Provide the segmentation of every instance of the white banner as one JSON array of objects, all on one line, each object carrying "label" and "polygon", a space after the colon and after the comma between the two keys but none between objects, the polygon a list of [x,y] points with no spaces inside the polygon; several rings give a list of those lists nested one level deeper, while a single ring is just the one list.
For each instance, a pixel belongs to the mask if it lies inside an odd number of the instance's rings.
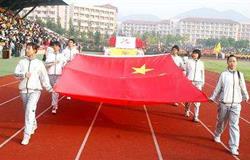
[{"label": "white banner", "polygon": [[116,43],[115,47],[118,48],[131,48],[129,49],[133,48],[136,48],[136,38],[134,37],[116,37]]}]

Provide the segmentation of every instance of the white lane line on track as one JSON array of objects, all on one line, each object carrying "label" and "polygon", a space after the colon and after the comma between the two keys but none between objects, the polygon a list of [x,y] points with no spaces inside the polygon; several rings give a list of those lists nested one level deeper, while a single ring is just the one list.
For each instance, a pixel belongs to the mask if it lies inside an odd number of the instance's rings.
[{"label": "white lane line on track", "polygon": [[[199,119],[199,123],[210,133],[213,137],[215,136],[213,132]],[[220,144],[227,150],[230,152],[229,148],[222,142]],[[238,157],[234,155],[232,155],[236,160],[240,160],[239,157]],[[194,115],[193,112],[190,111],[191,114]],[[183,103],[182,105],[184,106]]]},{"label": "white lane line on track", "polygon": [[161,152],[160,149],[156,136],[154,130],[149,116],[148,113],[146,106],[145,104],[144,107],[144,108],[148,122],[151,132],[152,136],[154,142],[158,157],[159,160],[163,160],[163,157]]},{"label": "white lane line on track", "polygon": [[[244,118],[242,117],[239,118],[245,122],[245,123],[250,124],[250,122]],[[210,83],[206,82],[207,85],[213,88],[216,87],[210,84]],[[218,105],[218,103],[216,101],[215,103]]]},{"label": "white lane line on track", "polygon": [[250,122],[249,121],[242,117],[239,118],[241,119],[250,125]]},{"label": "white lane line on track", "polygon": [[8,83],[0,86],[0,88],[3,87],[13,84],[20,82],[18,81],[13,81],[15,82]]},{"label": "white lane line on track", "polygon": [[[0,144],[0,148],[4,147],[8,142],[9,142],[22,131],[24,130],[24,127],[23,127],[16,132],[10,137],[2,143]],[[36,115],[36,119],[38,119],[40,117],[46,112],[53,107],[52,106],[51,104],[50,106],[43,111],[37,116]],[[59,102],[66,96],[62,96],[58,101]]]},{"label": "white lane line on track", "polygon": [[75,158],[75,160],[79,160],[81,157],[82,151],[83,153],[84,148],[86,145],[87,141],[89,137],[93,127],[98,115],[103,104],[104,103],[100,103],[100,104],[91,123],[91,124],[84,138],[84,140],[83,140],[81,145]]},{"label": "white lane line on track", "polygon": [[20,96],[20,95],[13,98],[2,103],[0,105],[1,106],[14,100],[20,97]]}]

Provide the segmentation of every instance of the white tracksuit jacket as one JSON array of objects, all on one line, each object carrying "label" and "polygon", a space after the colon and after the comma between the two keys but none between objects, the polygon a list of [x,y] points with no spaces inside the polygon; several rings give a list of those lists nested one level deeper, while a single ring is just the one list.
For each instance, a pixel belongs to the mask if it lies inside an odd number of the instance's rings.
[{"label": "white tracksuit jacket", "polygon": [[[47,69],[49,75],[60,75],[62,74],[62,70],[67,61],[66,60],[66,59],[62,53],[56,53],[58,54],[53,53],[49,53],[47,56],[45,63],[46,66],[48,66]],[[58,60],[58,63],[57,64],[49,65],[51,63],[57,62]]]},{"label": "white tracksuit jacket", "polygon": [[187,78],[191,81],[193,82],[197,82],[201,84],[202,85],[204,85],[205,79],[204,63],[200,60],[189,59],[186,64],[186,70],[185,68]]},{"label": "white tracksuit jacket", "polygon": [[[30,59],[27,57],[23,58],[25,59],[20,60],[15,69],[15,74],[16,76],[21,78],[21,81],[19,85],[19,90],[23,93],[33,92],[35,90],[42,90],[42,86],[44,86],[47,91],[51,91],[52,89],[52,88],[50,84],[47,72],[45,67],[42,61],[37,59]],[[25,75],[28,72],[32,73],[30,78],[26,78]]]},{"label": "white tracksuit jacket", "polygon": [[214,102],[219,94],[219,101],[226,104],[240,103],[244,100],[248,100],[249,98],[248,92],[247,91],[245,82],[243,74],[240,71],[240,80],[237,71],[233,71],[227,70],[223,72],[222,72],[220,76],[219,80],[215,89],[211,97],[209,98],[212,99]]},{"label": "white tracksuit jacket", "polygon": [[183,60],[180,56],[176,55],[177,56],[172,55],[171,56],[173,60],[177,66],[184,70],[185,68],[184,69],[184,64]]},{"label": "white tracksuit jacket", "polygon": [[66,47],[62,52],[62,53],[68,62],[72,60],[76,55],[76,54],[80,53],[79,52],[75,47],[73,48]]}]

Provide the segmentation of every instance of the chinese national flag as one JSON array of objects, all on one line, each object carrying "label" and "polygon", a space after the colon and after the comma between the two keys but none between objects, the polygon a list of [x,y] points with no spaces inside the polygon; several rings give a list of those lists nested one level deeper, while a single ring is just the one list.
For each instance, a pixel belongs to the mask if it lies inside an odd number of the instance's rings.
[{"label": "chinese national flag", "polygon": [[186,102],[198,102],[207,101],[206,95],[200,91],[186,78],[181,70],[174,63],[170,55],[163,55],[140,57],[108,57],[84,55],[79,55],[65,67],[61,77],[54,88],[56,92],[79,99],[87,101],[101,102],[122,105],[129,105],[154,104],[163,103]]}]

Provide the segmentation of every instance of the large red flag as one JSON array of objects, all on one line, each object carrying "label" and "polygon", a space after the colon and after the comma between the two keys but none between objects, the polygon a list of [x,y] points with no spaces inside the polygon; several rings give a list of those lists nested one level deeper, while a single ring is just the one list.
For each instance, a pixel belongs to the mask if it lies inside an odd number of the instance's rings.
[{"label": "large red flag", "polygon": [[207,101],[206,95],[200,91],[185,77],[183,73],[174,63],[170,55],[163,55],[140,57],[108,57],[84,55],[79,55],[65,67],[62,76],[59,80],[54,88],[56,92],[79,99],[89,101],[100,102],[123,105],[128,104],[136,105],[137,104],[153,104],[162,103],[185,102],[198,102]]}]

